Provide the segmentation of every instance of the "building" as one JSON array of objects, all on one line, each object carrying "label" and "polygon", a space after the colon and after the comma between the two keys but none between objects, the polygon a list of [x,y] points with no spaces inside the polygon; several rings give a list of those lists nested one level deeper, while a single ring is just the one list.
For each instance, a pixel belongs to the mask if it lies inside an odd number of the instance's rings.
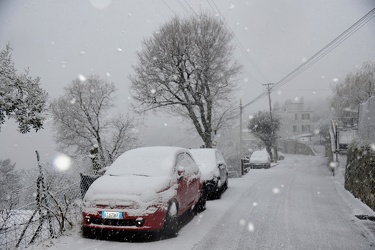
[{"label": "building", "polygon": [[313,111],[305,110],[304,104],[304,98],[303,97],[292,100],[286,100],[284,105],[280,106],[277,102],[274,107],[274,112],[280,119],[281,125],[279,133],[280,137],[285,139],[298,137],[307,136],[311,135],[314,130],[312,120],[313,115]]}]

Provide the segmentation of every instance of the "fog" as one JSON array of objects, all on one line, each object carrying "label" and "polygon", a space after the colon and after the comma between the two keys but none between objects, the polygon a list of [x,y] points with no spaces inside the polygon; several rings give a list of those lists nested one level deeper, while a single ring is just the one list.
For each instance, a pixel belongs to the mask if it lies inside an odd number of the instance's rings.
[{"label": "fog", "polygon": [[[192,1],[159,0],[155,1],[130,1],[101,0],[79,1],[70,0],[62,1],[38,0],[34,1],[4,0],[0,3],[0,48],[4,49],[9,42],[13,50],[12,58],[19,73],[28,68],[32,77],[41,77],[41,86],[48,92],[50,100],[62,94],[65,86],[80,75],[96,74],[114,83],[118,89],[116,103],[118,112],[127,113],[131,101],[129,90],[130,83],[129,76],[136,61],[136,51],[140,51],[143,39],[148,38],[166,22],[176,15],[184,17],[201,12],[212,13],[223,19],[235,36],[233,43],[236,49],[233,57],[245,67],[238,80],[239,88],[236,98],[245,105],[264,92],[266,83],[276,83],[306,61],[375,7],[375,2],[371,0],[323,0],[311,1],[307,0],[227,1],[196,0]],[[278,89],[272,92],[272,101],[280,102],[302,96],[308,102],[324,100],[331,95],[331,86],[340,82],[347,73],[355,71],[363,62],[375,59],[375,20],[372,19],[313,65]],[[17,163],[17,168],[30,168],[36,164],[35,150],[39,150],[43,161],[51,161],[56,153],[50,121],[45,122],[44,130],[21,135],[13,121],[9,120],[1,126],[0,139],[0,159],[10,158]],[[183,123],[180,118],[173,118],[160,113],[158,115],[152,114],[144,118],[144,127],[140,128],[140,134],[145,144],[172,144],[186,146],[199,146],[200,141],[185,135]],[[254,112],[268,109],[268,100],[266,96],[245,108],[245,117]],[[149,132],[157,127],[158,133]]]}]

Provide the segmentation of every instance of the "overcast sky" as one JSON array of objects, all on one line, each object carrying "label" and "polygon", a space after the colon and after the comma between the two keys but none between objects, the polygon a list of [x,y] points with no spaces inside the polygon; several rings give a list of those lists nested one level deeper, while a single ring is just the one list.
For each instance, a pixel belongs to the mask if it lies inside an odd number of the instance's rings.
[{"label": "overcast sky", "polygon": [[[65,86],[80,75],[96,74],[113,82],[118,89],[116,104],[120,112],[127,112],[130,100],[128,88],[130,84],[129,76],[136,61],[135,53],[140,50],[143,39],[149,37],[175,15],[186,16],[201,12],[208,12],[225,19],[228,28],[235,33],[235,57],[244,67],[243,73],[239,77],[240,90],[236,98],[245,104],[251,101],[266,89],[262,84],[277,82],[296,68],[325,46],[375,7],[375,0],[238,0],[228,1],[196,0],[192,1],[178,0],[139,0],[135,1],[95,0],[87,1],[65,0],[56,1],[50,0],[21,1],[17,0],[0,0],[0,49],[4,49],[8,42],[13,49],[13,60],[20,73],[25,68],[29,68],[30,75],[41,78],[41,86],[49,93],[50,99],[61,95]],[[331,95],[330,86],[340,81],[348,73],[354,71],[366,61],[375,60],[375,19],[371,19],[368,23],[354,33],[328,54],[291,81],[272,93],[272,100],[284,101],[288,98],[304,96],[306,100],[316,100]],[[35,165],[35,150],[39,150],[44,161],[52,160],[56,153],[49,124],[45,124],[45,130],[22,135],[17,132],[14,122],[8,121],[1,126],[0,139],[0,159],[11,158],[19,168],[27,168]],[[245,109],[248,114],[263,109],[268,109],[268,99],[264,98]],[[146,120],[146,126],[171,126],[171,119],[163,118]]]}]

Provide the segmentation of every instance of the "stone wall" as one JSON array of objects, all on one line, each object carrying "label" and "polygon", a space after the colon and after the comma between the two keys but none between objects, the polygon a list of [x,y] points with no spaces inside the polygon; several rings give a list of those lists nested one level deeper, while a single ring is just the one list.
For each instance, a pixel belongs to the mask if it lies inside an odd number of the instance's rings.
[{"label": "stone wall", "polygon": [[345,188],[352,193],[355,197],[359,199],[366,204],[373,210],[375,211],[375,150],[374,146],[361,146],[355,142],[351,144],[348,153],[347,160],[347,164],[345,174]]},{"label": "stone wall", "polygon": [[289,139],[291,140],[279,140],[278,145],[280,149],[283,153],[292,154],[312,155],[316,156],[314,151],[310,145],[302,142],[300,142],[297,140],[293,140]]}]

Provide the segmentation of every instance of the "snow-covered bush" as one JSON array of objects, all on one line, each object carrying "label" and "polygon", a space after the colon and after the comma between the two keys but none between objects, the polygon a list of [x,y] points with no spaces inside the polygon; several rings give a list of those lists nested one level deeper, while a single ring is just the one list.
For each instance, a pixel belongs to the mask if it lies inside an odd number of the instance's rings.
[{"label": "snow-covered bush", "polygon": [[372,209],[375,210],[375,144],[365,144],[359,141],[354,141],[351,145],[348,152],[347,163],[345,175],[345,188],[349,191],[356,197],[366,204]]}]

